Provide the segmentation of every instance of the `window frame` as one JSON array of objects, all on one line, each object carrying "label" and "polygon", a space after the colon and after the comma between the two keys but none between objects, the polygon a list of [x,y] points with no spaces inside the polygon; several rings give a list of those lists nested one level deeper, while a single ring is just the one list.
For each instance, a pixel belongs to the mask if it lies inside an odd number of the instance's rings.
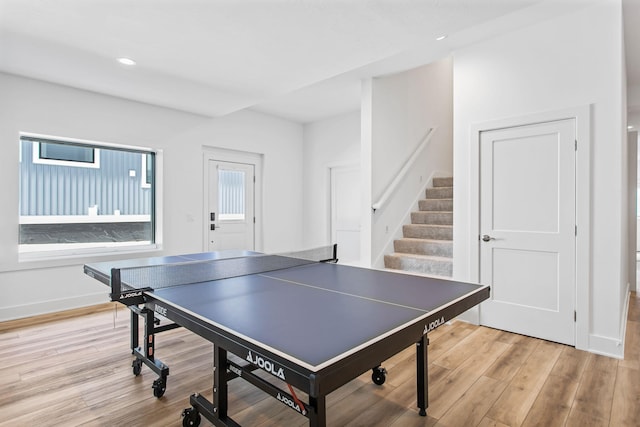
[{"label": "window frame", "polygon": [[40,141],[31,141],[32,145],[32,160],[34,164],[42,164],[56,166],[64,166],[100,169],[100,149],[94,146],[92,147],[87,147],[86,145],[74,144],[67,144],[87,148],[93,148],[93,161],[89,162],[55,159],[43,157],[41,155],[41,144],[43,143],[63,145],[59,141],[47,140],[43,139]]},{"label": "window frame", "polygon": [[148,182],[147,175],[147,158],[149,153],[148,153],[144,155],[143,154],[141,161],[142,161],[141,172],[141,187],[144,188],[151,188],[151,182]]},{"label": "window frame", "polygon": [[[39,148],[39,144],[33,139],[43,140],[47,142],[60,143],[94,148],[94,163],[90,163],[45,159],[35,163],[65,166],[99,168],[99,159],[101,148],[140,153],[145,167],[143,171],[140,184],[151,192],[150,196],[151,210],[149,215],[151,226],[151,241],[69,243],[59,244],[21,244],[19,240],[16,242],[18,251],[18,263],[26,262],[83,258],[96,256],[158,251],[162,249],[162,178],[162,150],[150,147],[102,142],[24,132],[20,132],[18,140],[20,147],[20,161],[24,160],[22,154],[22,140],[29,140]],[[146,164],[147,154],[153,154],[154,160],[154,183],[147,183]],[[18,215],[17,227],[27,223]],[[23,194],[18,192],[18,205]]]}]

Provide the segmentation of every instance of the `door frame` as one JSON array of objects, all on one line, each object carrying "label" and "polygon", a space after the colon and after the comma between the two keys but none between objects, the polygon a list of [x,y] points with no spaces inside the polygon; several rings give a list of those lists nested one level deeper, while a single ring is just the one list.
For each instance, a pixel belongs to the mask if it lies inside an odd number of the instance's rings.
[{"label": "door frame", "polygon": [[202,227],[203,233],[202,244],[203,252],[208,250],[209,223],[209,209],[208,205],[209,189],[210,191],[208,175],[209,161],[217,161],[233,163],[241,163],[254,165],[255,176],[254,191],[254,213],[255,217],[254,228],[254,233],[255,251],[263,251],[263,178],[263,155],[258,153],[253,153],[215,147],[203,146],[203,155],[202,172],[203,182],[202,205]]},{"label": "door frame", "polygon": [[468,241],[470,250],[469,263],[470,279],[476,282],[480,281],[480,248],[479,244],[480,228],[480,138],[482,132],[559,120],[574,119],[576,124],[576,138],[578,142],[576,154],[576,223],[577,227],[576,246],[575,296],[576,318],[576,348],[586,350],[590,347],[589,342],[590,309],[591,269],[591,159],[591,104],[576,107],[501,119],[472,124],[470,128],[470,170],[469,205],[471,210]]},{"label": "door frame", "polygon": [[[334,240],[334,228],[336,225],[334,216],[335,210],[334,176],[334,172],[340,170],[348,170],[352,169],[358,171],[361,178],[361,168],[360,164],[356,162],[351,163],[340,163],[327,165],[327,171],[326,176],[327,176],[328,224],[328,241],[333,244],[337,244],[337,238]],[[362,253],[360,249],[360,257],[356,260],[352,260],[351,263],[356,263],[359,265],[362,261]],[[362,234],[362,223],[360,220],[359,235],[360,237]],[[362,183],[360,179],[360,195],[362,192]],[[361,206],[360,202],[357,206]]]}]

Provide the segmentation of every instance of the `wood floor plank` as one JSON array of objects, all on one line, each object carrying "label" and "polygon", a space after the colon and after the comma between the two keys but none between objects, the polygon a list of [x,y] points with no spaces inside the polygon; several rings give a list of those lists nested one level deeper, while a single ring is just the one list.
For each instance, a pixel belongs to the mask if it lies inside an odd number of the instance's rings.
[{"label": "wood floor plank", "polygon": [[427,414],[425,417],[419,416],[417,411],[407,411],[400,417],[393,422],[389,427],[433,427],[437,424],[437,420],[431,417]]},{"label": "wood floor plank", "polygon": [[[569,415],[564,426],[567,427],[583,427],[587,426],[592,427],[609,427],[609,419],[599,418],[591,414],[580,411],[578,408],[573,407],[571,410]],[[611,427],[617,427],[616,425]]]},{"label": "wood floor plank", "polygon": [[[542,341],[528,337],[527,339],[509,343],[509,347],[484,374],[485,376],[503,381],[510,381],[516,374],[522,365],[540,343]],[[499,342],[505,342],[503,339]]]},{"label": "wood floor plank", "polygon": [[543,385],[556,362],[562,350],[560,345],[542,340],[534,352],[525,361],[504,392],[487,414],[489,418],[513,426],[520,426],[523,422],[538,396]]},{"label": "wood floor plank", "polygon": [[510,384],[517,387],[532,389],[540,389],[556,363],[564,347],[555,343],[545,341],[541,341],[532,353],[524,362],[513,379]]},{"label": "wood floor plank", "polygon": [[589,371],[598,370],[603,371],[611,375],[615,375],[617,368],[618,364],[618,360],[613,358],[601,355],[590,353],[587,359],[587,363],[585,367],[585,371]]},{"label": "wood floor plank", "polygon": [[575,410],[583,414],[593,417],[594,419],[609,420],[611,413],[611,408],[616,378],[616,370],[612,374],[609,370],[593,369],[586,369],[582,377],[573,406]]},{"label": "wood floor plank", "polygon": [[587,364],[589,353],[567,346],[563,348],[563,350],[559,357],[550,374],[553,375],[567,378],[569,380],[573,380],[577,381],[580,379]]},{"label": "wood floor plank", "polygon": [[[350,422],[344,425],[350,427],[380,425],[391,425],[407,411],[406,402],[398,403],[393,399],[382,397],[378,400],[376,400],[374,404],[369,407],[361,407],[357,417],[353,418]],[[418,414],[415,414],[416,417],[421,418]]]},{"label": "wood floor plank", "polygon": [[[354,421],[369,408],[372,410],[385,398],[371,391],[376,390],[368,386],[371,384],[362,384],[362,386],[356,389],[347,397],[333,404],[327,411],[327,420],[330,425],[337,425],[344,426]],[[376,412],[380,417],[384,414]]]},{"label": "wood floor plank", "polygon": [[[624,361],[575,350],[570,347],[456,321],[444,325],[429,333],[429,407],[425,418],[417,414],[415,388],[415,348],[411,346],[382,364],[388,369],[387,383],[379,387],[371,383],[369,371],[327,396],[329,426],[373,426],[414,427],[453,426],[506,427],[544,425],[625,427],[638,425],[640,402],[640,304],[635,293],[630,302]],[[139,426],[158,426],[181,425],[181,411],[189,406],[189,396],[196,391],[211,400],[213,359],[211,343],[183,329],[177,329],[159,334],[156,339],[156,355],[171,367],[166,393],[160,400],[153,396],[151,386],[157,376],[145,366],[140,377],[133,376],[129,343],[129,311],[121,305],[106,305],[0,324],[0,427],[30,425],[47,426],[54,425],[110,427],[116,425]],[[229,413],[247,425],[265,426],[307,426],[307,420],[246,382],[234,380],[229,383]]]},{"label": "wood floor plank", "polygon": [[623,427],[628,426],[637,426],[640,422],[640,375],[637,370],[619,366],[616,381],[613,398],[611,416],[611,425]]},{"label": "wood floor plank", "polygon": [[434,364],[450,369],[455,369],[462,364],[476,353],[477,349],[489,342],[494,342],[494,338],[499,335],[500,331],[487,328],[478,328],[448,349],[441,357],[434,357],[431,359]]},{"label": "wood floor plank", "polygon": [[572,380],[563,376],[549,375],[532,407],[529,411],[522,425],[524,427],[545,426],[550,427],[559,426],[563,426],[568,416],[579,384],[577,380]]},{"label": "wood floor plank", "polygon": [[624,360],[620,361],[618,365],[628,368],[640,371],[640,321],[629,321],[627,323],[624,353]]},{"label": "wood floor plank", "polygon": [[429,409],[431,416],[439,419],[452,407],[477,380],[490,365],[507,349],[509,345],[502,343],[489,341],[475,348],[470,357],[466,359],[464,363],[454,370],[444,379],[431,385],[430,390],[430,400]]},{"label": "wood floor plank", "polygon": [[392,390],[386,391],[379,390],[378,394],[380,394],[386,399],[394,402],[399,405],[403,406],[407,409],[413,410],[417,410],[416,381],[415,375],[406,379],[406,381],[400,384]]},{"label": "wood floor plank", "polygon": [[503,392],[508,384],[504,381],[500,381],[486,376],[481,376],[461,397],[444,415],[439,421],[437,425],[450,427],[461,426],[474,426],[479,424],[485,416],[488,411]]},{"label": "wood floor plank", "polygon": [[[445,353],[451,350],[454,345],[458,343],[463,339],[473,333],[476,329],[469,324],[459,321],[455,321],[448,327],[439,327],[434,331],[429,333],[429,337],[430,343],[428,348],[430,361],[434,361],[441,357]],[[435,332],[441,332],[441,335],[435,336]]]},{"label": "wood floor plank", "polygon": [[478,426],[479,427],[511,427],[499,422],[490,418],[486,417],[485,417]]},{"label": "wood floor plank", "polygon": [[630,297],[627,318],[629,321],[640,322],[640,296],[636,292],[632,292]]}]

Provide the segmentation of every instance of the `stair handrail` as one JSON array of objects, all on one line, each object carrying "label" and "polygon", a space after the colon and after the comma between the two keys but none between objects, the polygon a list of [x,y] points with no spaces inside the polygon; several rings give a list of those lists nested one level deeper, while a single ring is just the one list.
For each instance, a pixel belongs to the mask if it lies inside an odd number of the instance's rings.
[{"label": "stair handrail", "polygon": [[373,213],[384,206],[391,195],[397,188],[403,180],[415,162],[419,155],[429,143],[437,127],[433,128],[430,128],[420,141],[417,147],[411,155],[405,162],[402,168],[391,183],[389,184],[384,192],[377,202],[372,205],[372,209]]}]

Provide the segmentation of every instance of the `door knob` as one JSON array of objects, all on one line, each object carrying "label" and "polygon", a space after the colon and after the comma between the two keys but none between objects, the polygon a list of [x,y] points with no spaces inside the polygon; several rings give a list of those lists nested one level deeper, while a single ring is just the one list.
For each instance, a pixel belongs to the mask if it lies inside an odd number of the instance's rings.
[{"label": "door knob", "polygon": [[485,234],[485,235],[482,236],[482,240],[485,242],[489,242],[490,240],[494,240],[496,239],[490,236]]}]

